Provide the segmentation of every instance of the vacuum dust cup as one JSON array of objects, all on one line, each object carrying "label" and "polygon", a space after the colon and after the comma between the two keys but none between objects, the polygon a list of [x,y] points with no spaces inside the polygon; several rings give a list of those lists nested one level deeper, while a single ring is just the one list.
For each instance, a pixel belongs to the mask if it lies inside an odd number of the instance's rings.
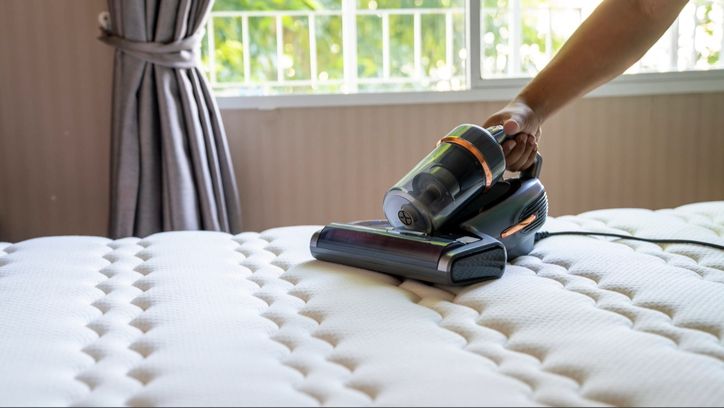
[{"label": "vacuum dust cup", "polygon": [[500,179],[505,169],[504,155],[499,143],[505,138],[501,125],[486,129],[473,125],[459,125],[438,143],[437,147],[386,193],[383,204],[384,213],[390,224],[396,228],[416,231],[429,234],[435,231],[453,214],[478,194],[486,190]]}]

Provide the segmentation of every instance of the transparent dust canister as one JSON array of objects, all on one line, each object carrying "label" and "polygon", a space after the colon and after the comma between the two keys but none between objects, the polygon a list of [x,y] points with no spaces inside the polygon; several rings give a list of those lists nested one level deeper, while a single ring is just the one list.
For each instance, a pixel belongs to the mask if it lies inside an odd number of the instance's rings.
[{"label": "transparent dust canister", "polygon": [[422,160],[385,194],[383,205],[385,215],[390,224],[397,228],[430,234],[436,231],[450,217],[480,193],[486,190],[501,178],[505,169],[504,155],[500,143],[505,137],[501,125],[485,129],[475,125],[459,125],[439,141],[436,148]]}]

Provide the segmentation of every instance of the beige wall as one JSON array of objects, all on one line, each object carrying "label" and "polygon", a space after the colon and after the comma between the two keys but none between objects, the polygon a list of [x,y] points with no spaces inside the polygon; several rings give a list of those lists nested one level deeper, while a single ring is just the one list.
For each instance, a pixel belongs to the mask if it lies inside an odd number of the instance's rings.
[{"label": "beige wall", "polygon": [[[0,215],[0,240],[12,241],[50,234],[105,234],[108,202],[109,121],[112,51],[97,41],[96,15],[106,7],[104,0],[0,0]],[[500,102],[401,106],[289,109],[268,111],[230,110],[223,112],[240,187],[246,230],[257,230],[274,226],[349,220],[379,216],[382,193],[422,157],[445,132],[461,122],[481,122],[486,114],[500,107]],[[670,207],[694,201],[724,199],[724,93],[584,99],[570,106],[546,123],[543,145],[545,162],[543,178],[549,193],[552,214],[575,213],[589,209],[611,207]]]},{"label": "beige wall", "polygon": [[[252,229],[299,223],[322,223],[380,216],[383,193],[432,148],[437,140],[455,125],[466,122],[482,122],[487,114],[501,107],[501,102],[487,103],[437,104],[403,106],[290,109],[271,111],[225,111],[223,115],[231,141],[242,199],[246,227]],[[549,194],[551,214],[558,215],[609,207],[636,207],[659,208],[679,205],[694,201],[724,199],[724,93],[711,94],[599,98],[585,99],[573,104],[545,124],[542,145],[544,164],[542,178]]]},{"label": "beige wall", "polygon": [[0,240],[17,240],[40,235],[59,234],[105,234],[108,204],[110,95],[112,50],[98,42],[97,14],[107,6],[104,0],[0,0]]}]

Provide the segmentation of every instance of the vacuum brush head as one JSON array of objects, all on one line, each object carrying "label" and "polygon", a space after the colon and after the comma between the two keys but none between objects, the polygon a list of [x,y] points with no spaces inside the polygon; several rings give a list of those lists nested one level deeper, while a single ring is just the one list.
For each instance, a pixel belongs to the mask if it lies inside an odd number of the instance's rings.
[{"label": "vacuum brush head", "polygon": [[348,224],[330,224],[314,234],[310,247],[313,256],[318,259],[410,278],[446,285],[462,285],[499,277],[503,274],[506,258],[506,250],[500,242],[489,237],[459,236],[452,235],[432,236],[395,229],[390,224],[379,221]]}]

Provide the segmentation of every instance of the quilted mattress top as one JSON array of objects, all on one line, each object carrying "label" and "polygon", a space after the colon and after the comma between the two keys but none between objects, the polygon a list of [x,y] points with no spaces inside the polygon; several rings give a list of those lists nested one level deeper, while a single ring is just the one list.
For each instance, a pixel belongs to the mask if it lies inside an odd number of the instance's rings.
[{"label": "quilted mattress top", "polygon": [[[307,248],[310,235],[318,227],[291,227],[238,235],[204,232],[176,232],[114,241],[98,237],[46,237],[13,244],[0,244],[0,405],[446,405],[724,405],[724,252],[704,247],[679,244],[664,245],[586,237],[552,237],[538,243],[531,255],[516,259],[500,279],[461,288],[434,287],[371,272],[313,260]],[[585,229],[663,238],[681,237],[724,243],[724,202],[711,202],[658,211],[631,209],[603,210],[549,220],[546,230]]]}]

